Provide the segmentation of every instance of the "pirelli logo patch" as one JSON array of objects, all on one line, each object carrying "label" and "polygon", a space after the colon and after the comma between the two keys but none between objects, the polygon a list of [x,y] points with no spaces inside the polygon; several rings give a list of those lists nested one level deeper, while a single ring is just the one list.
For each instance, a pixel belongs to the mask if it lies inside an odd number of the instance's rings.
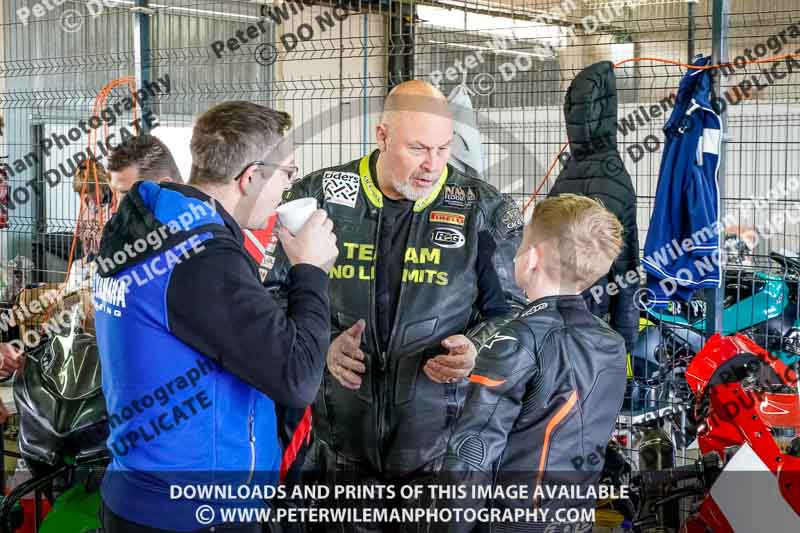
[{"label": "pirelli logo patch", "polygon": [[443,223],[450,224],[458,226],[464,226],[465,222],[465,215],[457,213],[448,212],[442,211],[433,211],[430,215],[429,221],[433,223]]}]

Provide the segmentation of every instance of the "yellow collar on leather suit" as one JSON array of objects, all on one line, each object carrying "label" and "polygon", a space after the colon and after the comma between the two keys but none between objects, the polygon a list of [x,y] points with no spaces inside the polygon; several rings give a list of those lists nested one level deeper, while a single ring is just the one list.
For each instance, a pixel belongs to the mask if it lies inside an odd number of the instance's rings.
[{"label": "yellow collar on leather suit", "polygon": [[[376,207],[383,208],[383,195],[372,176],[369,161],[372,154],[368,154],[361,159],[359,165],[359,172],[363,189],[368,199]],[[448,167],[445,166],[437,182],[432,191],[427,197],[417,200],[414,205],[413,212],[421,212],[436,199],[444,185],[448,176]]]}]

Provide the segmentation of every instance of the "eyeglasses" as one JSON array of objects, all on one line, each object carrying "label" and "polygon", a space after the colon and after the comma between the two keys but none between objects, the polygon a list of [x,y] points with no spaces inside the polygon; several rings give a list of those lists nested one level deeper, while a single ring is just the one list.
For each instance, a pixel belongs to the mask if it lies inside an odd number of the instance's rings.
[{"label": "eyeglasses", "polygon": [[263,163],[264,166],[275,168],[282,171],[286,174],[290,184],[294,184],[298,180],[299,176],[299,167],[295,165],[288,166],[282,165],[277,165],[270,163]]},{"label": "eyeglasses", "polygon": [[234,181],[238,181],[248,168],[254,165],[275,168],[284,172],[287,176],[290,184],[294,184],[297,180],[299,175],[299,167],[294,165],[290,166],[278,165],[273,163],[269,163],[261,161],[253,161],[245,166],[245,167],[237,176]]}]

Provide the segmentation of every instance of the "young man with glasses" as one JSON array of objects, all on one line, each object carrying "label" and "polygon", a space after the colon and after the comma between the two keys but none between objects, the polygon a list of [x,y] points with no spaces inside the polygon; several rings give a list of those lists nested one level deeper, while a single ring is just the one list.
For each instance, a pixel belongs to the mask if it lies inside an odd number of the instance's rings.
[{"label": "young man with glasses", "polygon": [[[273,237],[277,216],[274,214],[268,218],[265,225],[259,229],[243,229],[245,248],[259,266],[259,275],[262,282],[265,280],[270,266],[272,258],[268,253],[275,246]],[[292,165],[283,168],[292,184],[298,179],[299,167]]]},{"label": "young man with glasses", "polygon": [[[292,147],[284,135],[291,122],[288,114],[242,101],[219,104],[200,116],[194,128],[191,143],[193,165],[188,184],[137,182],[121,203],[116,216],[107,224],[99,255],[124,260],[118,267],[102,273],[95,285],[98,342],[111,429],[108,446],[114,456],[102,483],[102,516],[105,532],[202,531],[260,532],[261,524],[224,524],[223,509],[264,507],[264,497],[242,500],[226,498],[216,490],[245,485],[260,488],[277,485],[281,456],[274,405],[303,408],[314,399],[321,380],[329,341],[328,273],[338,254],[332,223],[321,209],[285,245],[290,262],[288,306],[284,309],[260,283],[256,266],[243,247],[242,228],[262,228],[296,173],[292,160]],[[171,228],[165,241],[148,238],[166,225]],[[211,493],[199,494],[190,491],[200,485],[213,488]]]}]

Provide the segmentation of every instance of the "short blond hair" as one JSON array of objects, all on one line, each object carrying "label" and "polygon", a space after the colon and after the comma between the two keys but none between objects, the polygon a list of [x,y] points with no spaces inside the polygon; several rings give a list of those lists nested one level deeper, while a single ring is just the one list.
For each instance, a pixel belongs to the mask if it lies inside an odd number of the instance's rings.
[{"label": "short blond hair", "polygon": [[572,282],[583,291],[608,273],[613,262],[619,254],[623,245],[623,229],[619,220],[598,201],[585,196],[573,194],[563,194],[558,196],[545,199],[536,204],[530,221],[525,230],[525,239],[527,244],[532,245],[543,243],[553,251],[557,251],[558,264],[548,263],[547,253],[543,258],[544,267],[558,269],[558,278],[566,282]]}]

